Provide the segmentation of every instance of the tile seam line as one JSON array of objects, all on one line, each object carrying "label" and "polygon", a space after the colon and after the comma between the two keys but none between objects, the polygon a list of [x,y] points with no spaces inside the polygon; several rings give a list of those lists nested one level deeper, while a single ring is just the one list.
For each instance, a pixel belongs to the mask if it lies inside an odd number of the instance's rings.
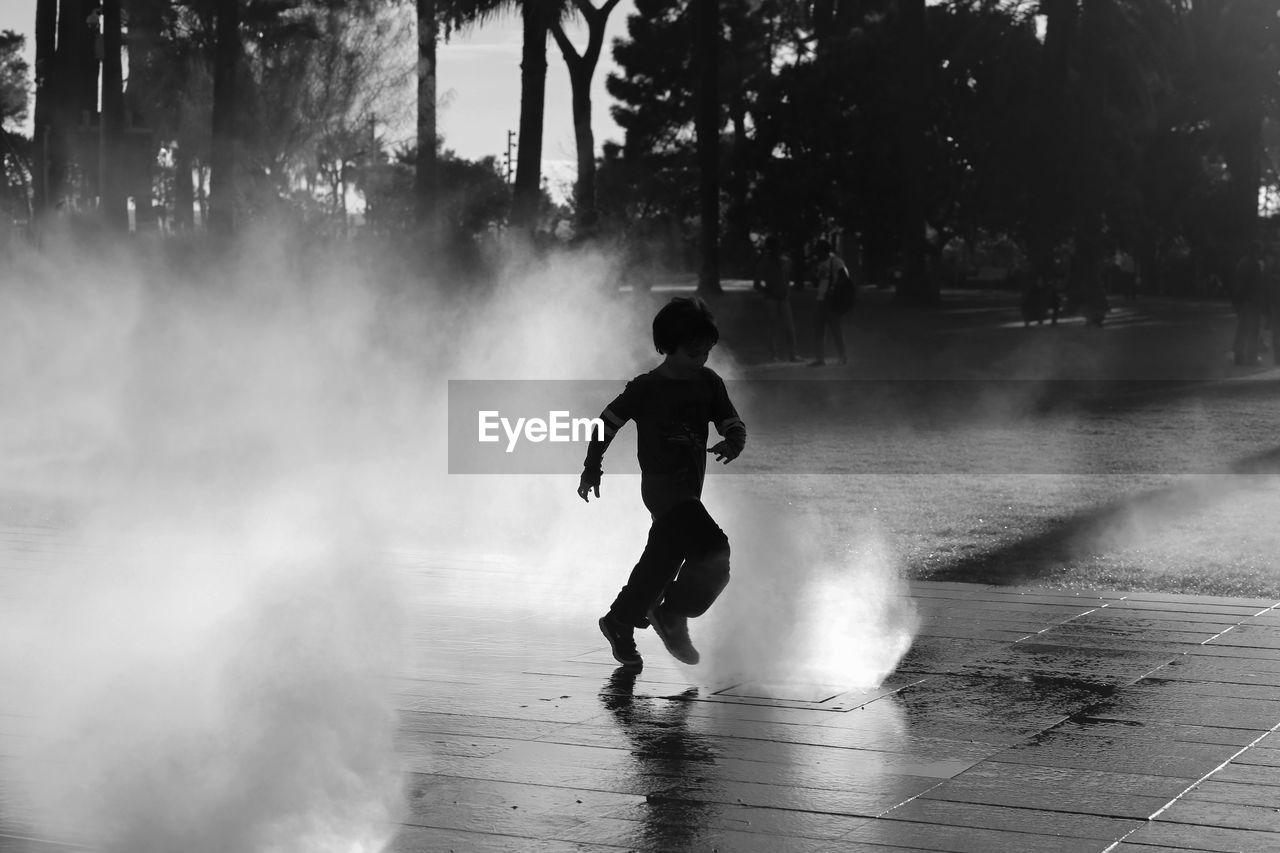
[{"label": "tile seam line", "polygon": [[[1280,729],[1280,722],[1278,722],[1249,743],[1242,747],[1228,758],[1193,782],[1183,790],[1146,819],[1146,825],[1149,825],[1188,794],[1263,740]],[[1132,830],[1103,850],[1102,853],[1108,853],[1143,827],[1139,826]]]}]

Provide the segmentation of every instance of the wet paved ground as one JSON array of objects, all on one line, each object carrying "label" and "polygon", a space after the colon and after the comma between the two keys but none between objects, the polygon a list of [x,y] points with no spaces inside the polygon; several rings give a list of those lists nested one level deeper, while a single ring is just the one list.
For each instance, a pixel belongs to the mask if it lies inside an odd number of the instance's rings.
[{"label": "wet paved ground", "polygon": [[[399,561],[416,594],[415,641],[423,652],[396,685],[402,716],[400,747],[410,773],[408,810],[392,851],[725,851],[729,853],[944,851],[1038,853],[1042,852],[1280,851],[1280,602],[1146,594],[1055,592],[930,583],[911,586],[923,619],[919,638],[896,672],[877,690],[854,692],[818,685],[701,687],[665,654],[648,631],[639,638],[647,664],[640,674],[617,669],[591,621],[562,621],[519,607],[494,608],[468,600],[468,581],[518,568],[403,555]],[[67,850],[32,838],[30,830],[0,818],[0,852]]]},{"label": "wet paved ground", "polygon": [[[880,690],[853,692],[808,685],[695,687],[646,632],[640,639],[647,666],[637,675],[616,668],[590,624],[548,632],[547,619],[515,612],[501,624],[460,611],[429,629],[432,644],[450,649],[439,668],[404,684],[404,749],[412,764],[411,813],[393,848],[398,851],[888,851],[1189,851],[1280,851],[1280,606],[1277,602],[1139,594],[1026,591],[958,584],[913,584],[924,625],[912,650]],[[448,569],[422,567],[424,576],[454,574]]]}]

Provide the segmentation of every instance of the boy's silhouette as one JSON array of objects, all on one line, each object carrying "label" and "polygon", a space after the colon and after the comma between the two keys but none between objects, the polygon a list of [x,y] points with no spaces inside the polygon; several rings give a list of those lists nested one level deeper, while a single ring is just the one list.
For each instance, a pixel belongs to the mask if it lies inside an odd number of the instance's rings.
[{"label": "boy's silhouette", "polygon": [[[729,541],[700,501],[708,452],[726,464],[742,453],[747,431],[730,401],[723,380],[704,363],[720,336],[711,313],[700,299],[677,296],[659,311],[653,322],[653,341],[665,359],[656,369],[637,377],[603,410],[604,438],[592,437],[577,493],[586,502],[591,491],[599,498],[602,458],[617,431],[630,419],[637,423],[642,498],[653,519],[647,543],[627,582],[599,624],[618,662],[634,668],[643,665],[634,640],[634,629],[652,626],[672,655],[684,663],[695,664],[700,658],[689,637],[686,619],[702,615],[729,582]],[[707,449],[708,422],[714,422],[723,440]]]}]

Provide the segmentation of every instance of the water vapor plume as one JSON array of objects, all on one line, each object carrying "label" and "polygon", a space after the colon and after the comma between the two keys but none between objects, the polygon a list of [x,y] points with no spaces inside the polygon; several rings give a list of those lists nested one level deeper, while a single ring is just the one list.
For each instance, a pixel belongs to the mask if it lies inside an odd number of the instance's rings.
[{"label": "water vapor plume", "polygon": [[727,506],[720,519],[733,548],[731,583],[707,616],[695,623],[706,652],[707,674],[713,683],[748,682],[765,685],[825,685],[849,690],[877,687],[908,651],[919,623],[898,561],[874,525],[860,523],[854,536],[842,535],[821,508],[739,492],[710,497],[715,506]]},{"label": "water vapor plume", "polygon": [[615,477],[605,485],[612,500],[584,508],[574,492],[578,475],[449,477],[445,415],[448,378],[616,378],[619,388],[651,359],[650,304],[617,295],[610,257],[585,252],[534,257],[512,250],[489,288],[423,280],[408,268],[331,246],[304,252],[266,228],[235,259],[212,263],[78,251],[70,245],[17,257],[0,290],[0,391],[10,403],[0,414],[0,493],[10,505],[37,509],[0,519],[0,711],[25,722],[21,747],[0,758],[0,786],[19,813],[5,817],[45,837],[74,838],[111,853],[374,851],[390,838],[403,802],[393,679],[408,665],[409,597],[387,557],[393,551],[486,558],[500,552],[545,568],[465,591],[468,600],[496,610],[551,601],[570,618],[600,606],[593,597],[564,596],[564,587],[586,585],[596,597],[611,574],[583,571],[585,561],[634,560],[626,528],[643,544],[643,514],[632,478]]},{"label": "water vapor plume", "polygon": [[381,553],[398,519],[384,514],[388,491],[406,491],[387,471],[394,463],[423,456],[404,436],[426,421],[429,409],[403,358],[379,339],[390,294],[374,292],[358,278],[305,278],[282,257],[249,248],[238,264],[186,275],[156,259],[81,258],[66,250],[22,257],[3,288],[6,351],[0,386],[17,404],[0,416],[0,490],[18,503],[45,505],[53,520],[34,525],[5,517],[0,566],[7,594],[0,604],[0,673],[4,710],[24,725],[22,743],[0,766],[19,813],[7,817],[43,837],[73,838],[110,853],[190,851],[375,851],[391,837],[402,799],[400,763],[393,746],[397,718],[388,680],[401,667],[403,618],[396,581],[383,567]]}]

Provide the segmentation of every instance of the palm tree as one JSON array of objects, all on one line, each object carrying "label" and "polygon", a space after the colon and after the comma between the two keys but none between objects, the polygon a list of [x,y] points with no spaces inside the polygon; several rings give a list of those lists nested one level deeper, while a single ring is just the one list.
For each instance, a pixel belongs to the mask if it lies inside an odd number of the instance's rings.
[{"label": "palm tree", "polygon": [[523,32],[521,71],[521,99],[516,172],[512,203],[511,222],[513,227],[525,233],[532,231],[536,221],[541,185],[541,163],[543,120],[545,109],[545,85],[547,69],[546,42],[548,31],[547,0],[525,0],[521,5]]}]

